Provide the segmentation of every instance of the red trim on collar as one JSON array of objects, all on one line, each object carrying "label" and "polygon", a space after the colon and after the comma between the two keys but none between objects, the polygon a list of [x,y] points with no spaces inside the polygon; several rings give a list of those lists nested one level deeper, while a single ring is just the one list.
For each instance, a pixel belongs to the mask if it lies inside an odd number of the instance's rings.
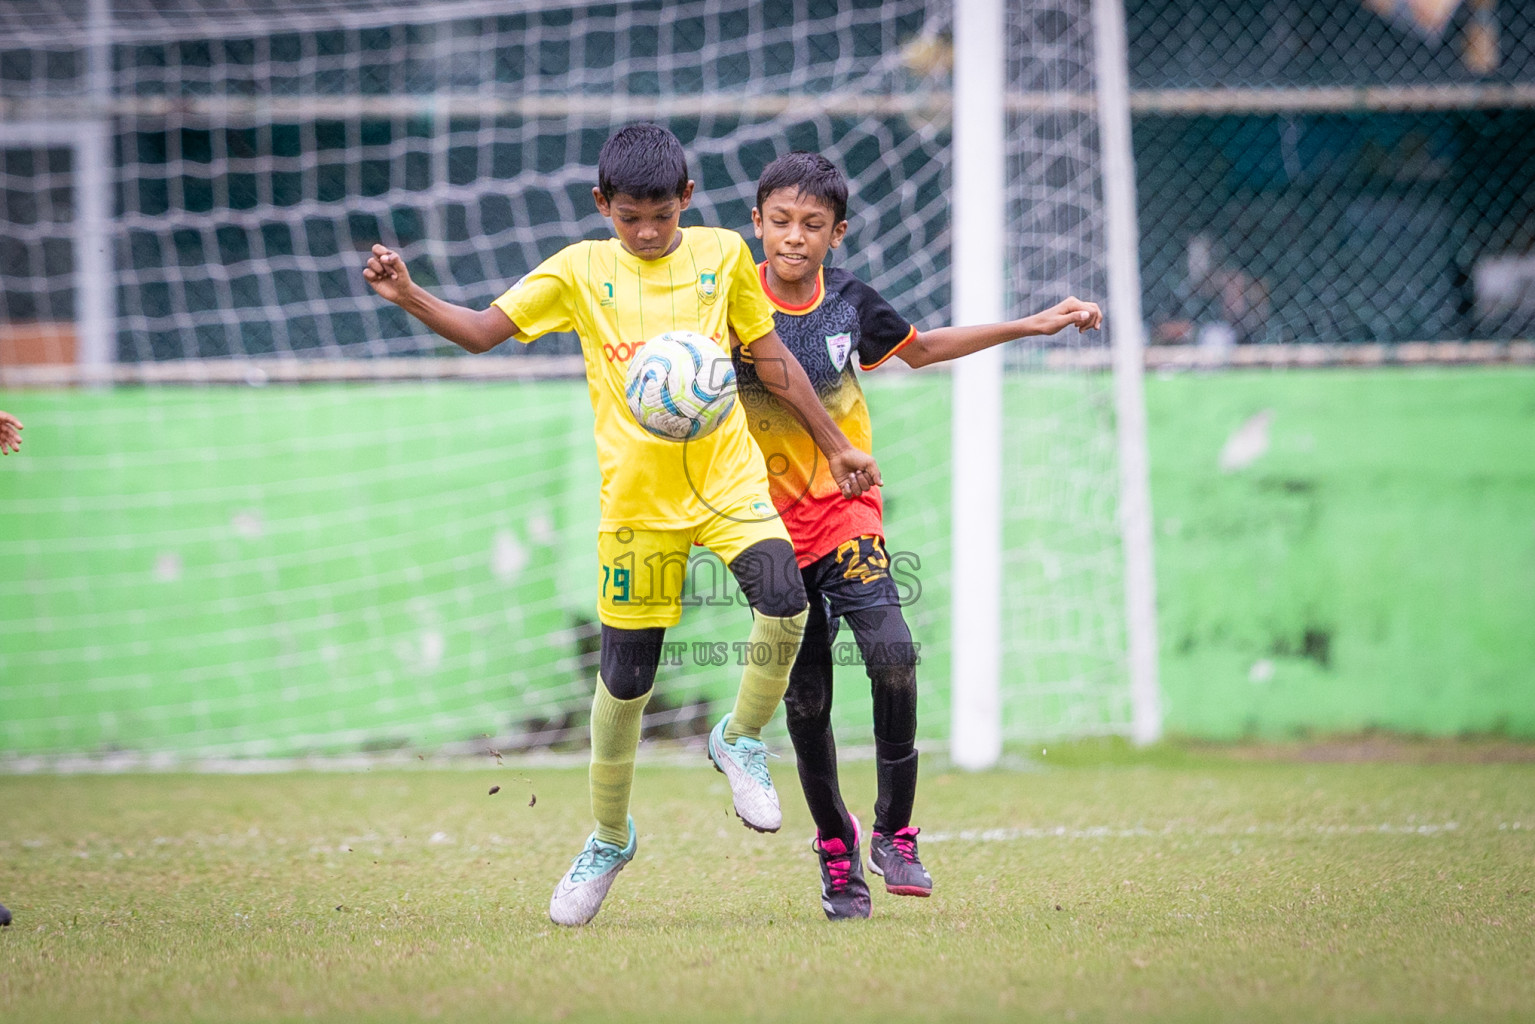
[{"label": "red trim on collar", "polygon": [[770,302],[778,311],[794,315],[802,315],[815,309],[824,297],[824,266],[817,269],[816,286],[811,299],[803,304],[797,305],[786,302],[777,297],[768,285],[767,274],[767,261],[758,264],[759,278],[765,293]]}]

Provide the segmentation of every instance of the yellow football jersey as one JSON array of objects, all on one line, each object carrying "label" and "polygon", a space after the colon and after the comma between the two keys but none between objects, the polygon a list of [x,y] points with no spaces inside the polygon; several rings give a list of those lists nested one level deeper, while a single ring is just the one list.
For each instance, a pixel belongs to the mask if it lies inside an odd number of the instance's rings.
[{"label": "yellow football jersey", "polygon": [[527,342],[549,332],[574,330],[580,338],[595,421],[595,433],[602,480],[600,529],[678,529],[696,525],[750,491],[767,496],[765,460],[748,432],[740,403],[711,435],[684,443],[657,438],[643,430],[632,417],[624,393],[629,362],[647,339],[669,330],[689,330],[714,340],[727,360],[731,327],[740,339],[758,339],[774,328],[772,309],[763,292],[749,248],[738,233],[717,228],[687,227],[677,248],[661,259],[644,261],[624,250],[617,238],[574,243],[549,258],[494,301],[518,327],[517,340]]}]

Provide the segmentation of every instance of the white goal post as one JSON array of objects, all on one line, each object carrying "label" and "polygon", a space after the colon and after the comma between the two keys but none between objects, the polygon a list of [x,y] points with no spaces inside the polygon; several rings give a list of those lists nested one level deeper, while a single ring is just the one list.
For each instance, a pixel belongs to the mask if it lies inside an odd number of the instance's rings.
[{"label": "white goal post", "polygon": [[[1107,292],[1103,299],[1111,345],[1125,607],[1126,665],[1130,695],[1130,736],[1139,744],[1161,737],[1152,538],[1142,372],[1144,343],[1138,266],[1134,169],[1130,140],[1128,64],[1122,0],[1092,0],[1092,35]],[[1004,736],[1003,695],[1003,527],[1004,363],[1002,349],[992,349],[961,361],[953,368],[953,533],[951,758],[960,767],[976,770],[995,766],[1002,752]],[[1007,7],[1003,0],[959,0],[954,11],[954,72],[953,319],[956,324],[992,323],[1018,313],[1007,309],[1005,221],[997,216],[996,197],[1004,193],[1008,96],[1014,93],[1006,77]]]},{"label": "white goal post", "polygon": [[1108,305],[1115,322],[1108,327],[1111,335],[1120,479],[1119,510],[1125,569],[1125,594],[1132,715],[1131,736],[1140,745],[1156,741],[1162,734],[1152,523],[1143,382],[1145,336],[1142,317],[1135,182],[1129,107],[1128,53],[1122,0],[1092,0],[1098,76],[1098,96],[1107,252]]},{"label": "white goal post", "polygon": [[[956,362],[952,370],[953,402],[952,659],[950,752],[955,764],[973,770],[994,766],[1002,751],[1002,530],[1003,352],[994,347]],[[991,323],[1005,319],[1005,227],[996,206],[1005,189],[1005,13],[1003,0],[960,0],[954,14],[954,47],[953,321],[960,325]]]}]

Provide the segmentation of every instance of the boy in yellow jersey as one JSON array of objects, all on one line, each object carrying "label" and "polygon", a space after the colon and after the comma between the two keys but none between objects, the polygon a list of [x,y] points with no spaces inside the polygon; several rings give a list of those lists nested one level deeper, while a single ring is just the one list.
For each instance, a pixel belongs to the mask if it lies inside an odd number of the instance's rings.
[{"label": "boy in yellow jersey", "polygon": [[[738,385],[750,425],[770,468],[773,497],[792,538],[810,602],[808,624],[784,700],[802,788],[818,830],[812,845],[821,860],[822,907],[830,919],[870,916],[870,895],[862,872],[859,823],[846,810],[839,789],[835,743],[830,724],[833,666],[831,643],[840,622],[847,622],[861,651],[872,690],[878,788],[869,847],[871,869],[884,876],[887,891],[898,895],[929,896],[933,882],[920,860],[911,816],[917,780],[915,647],[901,611],[884,544],[880,490],[873,488],[852,500],[842,500],[803,429],[743,354],[737,355]],[[874,290],[843,269],[822,267],[831,249],[838,247],[846,230],[847,183],[837,168],[819,154],[795,152],[776,159],[760,175],[753,220],[767,257],[759,270],[780,337],[806,372],[826,408],[858,447],[872,449],[872,424],[853,366],[869,372],[896,356],[914,367],[944,361],[1018,338],[1054,334],[1072,325],[1083,331],[1100,326],[1101,313],[1095,304],[1070,298],[1034,316],[999,324],[918,331]]]},{"label": "boy in yellow jersey", "polygon": [[739,234],[716,228],[678,226],[693,191],[681,145],[672,133],[654,124],[634,124],[615,132],[600,151],[594,201],[618,237],[572,244],[546,260],[482,311],[446,303],[413,284],[399,255],[376,245],[363,276],[379,295],[401,306],[437,333],[471,352],[484,352],[510,337],[526,343],[548,332],[574,330],[580,337],[593,410],[602,483],[599,532],[601,664],[591,717],[591,799],[596,828],[551,897],[550,916],[557,924],[582,925],[594,917],[617,874],[633,857],[638,843],[628,807],[642,712],[652,689],[665,629],[680,621],[682,576],[692,544],[706,545],[730,567],[753,609],[752,650],[772,652],[767,659],[747,658],[734,709],[710,732],[709,756],[731,785],[736,814],[751,828],[773,832],[782,824],[778,798],[767,771],[760,733],[782,698],[806,618],[806,599],[786,530],[772,507],[763,460],[737,409],[709,436],[684,444],[652,437],[632,419],[623,391],[628,364],[647,339],[669,330],[690,330],[719,342],[724,359],[728,337],[747,339],[767,387],[798,414],[826,458],[841,493],[852,499],[881,482],[873,456],[852,446],[820,404],[803,371],[779,340],[749,250]]}]

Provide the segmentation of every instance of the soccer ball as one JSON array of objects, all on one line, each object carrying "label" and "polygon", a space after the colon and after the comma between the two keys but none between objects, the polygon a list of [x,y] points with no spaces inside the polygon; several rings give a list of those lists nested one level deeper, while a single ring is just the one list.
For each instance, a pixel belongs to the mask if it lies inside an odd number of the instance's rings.
[{"label": "soccer ball", "polygon": [[694,440],[710,434],[728,417],[736,402],[736,382],[733,366],[720,347],[702,335],[688,331],[668,331],[646,342],[632,360],[627,372],[625,395],[636,422],[646,431],[660,438],[678,441]]}]

